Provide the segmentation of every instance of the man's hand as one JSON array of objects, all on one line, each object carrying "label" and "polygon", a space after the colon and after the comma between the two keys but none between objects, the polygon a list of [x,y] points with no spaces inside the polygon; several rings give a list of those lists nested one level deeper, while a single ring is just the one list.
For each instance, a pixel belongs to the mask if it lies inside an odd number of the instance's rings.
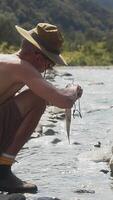
[{"label": "man's hand", "polygon": [[81,97],[83,92],[83,88],[82,90],[81,86],[77,85],[76,88],[77,86],[77,99]]},{"label": "man's hand", "polygon": [[67,90],[69,91],[71,96],[73,100],[73,103],[82,96],[83,90],[80,85],[72,85],[70,84],[66,86]]}]

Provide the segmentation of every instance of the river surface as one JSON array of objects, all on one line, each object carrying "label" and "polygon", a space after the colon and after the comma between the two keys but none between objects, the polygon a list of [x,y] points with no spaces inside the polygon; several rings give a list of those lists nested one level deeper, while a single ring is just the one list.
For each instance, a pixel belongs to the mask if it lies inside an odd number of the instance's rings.
[{"label": "river surface", "polygon": [[[59,75],[55,76],[53,84],[61,88],[74,81],[75,84],[78,83],[82,86],[84,91],[81,100],[82,119],[77,116],[72,120],[71,129],[71,144],[69,145],[66,134],[65,124],[65,120],[59,120],[55,123],[49,122],[48,110],[42,118],[43,131],[46,130],[49,125],[56,131],[56,135],[50,136],[34,137],[28,141],[20,152],[17,158],[18,162],[14,166],[14,172],[21,178],[37,184],[39,191],[37,194],[26,194],[27,199],[35,200],[39,197],[47,196],[50,197],[56,197],[65,200],[113,200],[113,178],[111,177],[108,162],[104,161],[111,156],[111,148],[113,144],[113,73],[113,69],[105,68],[88,68],[70,67],[68,68],[62,67],[56,69]],[[58,143],[53,145],[52,141],[56,138],[62,140]],[[54,112],[55,107],[50,107],[51,111]],[[99,149],[98,142],[102,143],[101,144]]]}]

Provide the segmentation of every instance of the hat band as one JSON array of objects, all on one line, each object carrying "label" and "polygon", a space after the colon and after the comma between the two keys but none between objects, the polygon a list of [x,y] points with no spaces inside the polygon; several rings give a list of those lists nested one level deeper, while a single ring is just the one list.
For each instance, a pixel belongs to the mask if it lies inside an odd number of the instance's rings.
[{"label": "hat band", "polygon": [[50,43],[49,43],[45,40],[44,40],[41,38],[39,36],[36,32],[33,32],[32,35],[33,38],[41,45],[48,51],[52,53],[60,55],[59,54],[61,53],[60,48],[59,50],[56,46],[56,49],[53,49],[51,45],[50,47]]}]

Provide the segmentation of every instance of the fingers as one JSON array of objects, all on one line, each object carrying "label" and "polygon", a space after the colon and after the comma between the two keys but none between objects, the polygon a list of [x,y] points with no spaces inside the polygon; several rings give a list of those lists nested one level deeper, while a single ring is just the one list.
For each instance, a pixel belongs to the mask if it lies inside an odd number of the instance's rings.
[{"label": "fingers", "polygon": [[68,92],[69,90],[70,92],[71,98],[73,99],[73,103],[74,102],[82,96],[83,90],[80,85],[76,85],[68,84],[66,87]]},{"label": "fingers", "polygon": [[77,98],[80,98],[82,96],[83,90],[81,87],[81,86],[78,85],[77,90]]},{"label": "fingers", "polygon": [[76,99],[80,98],[82,96],[83,90],[80,85],[73,85],[73,89],[76,96]]}]

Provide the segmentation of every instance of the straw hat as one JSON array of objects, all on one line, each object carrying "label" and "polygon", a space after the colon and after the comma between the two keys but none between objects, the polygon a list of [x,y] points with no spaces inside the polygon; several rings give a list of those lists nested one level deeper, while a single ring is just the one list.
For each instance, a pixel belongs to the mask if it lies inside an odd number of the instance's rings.
[{"label": "straw hat", "polygon": [[66,61],[63,58],[60,53],[61,53],[61,48],[63,43],[63,39],[61,34],[57,27],[51,24],[45,23],[39,23],[35,28],[29,31],[26,30],[16,25],[17,26],[15,26],[17,30],[20,34],[21,35],[31,43],[39,49],[48,57],[56,64],[63,65],[67,65]]}]

